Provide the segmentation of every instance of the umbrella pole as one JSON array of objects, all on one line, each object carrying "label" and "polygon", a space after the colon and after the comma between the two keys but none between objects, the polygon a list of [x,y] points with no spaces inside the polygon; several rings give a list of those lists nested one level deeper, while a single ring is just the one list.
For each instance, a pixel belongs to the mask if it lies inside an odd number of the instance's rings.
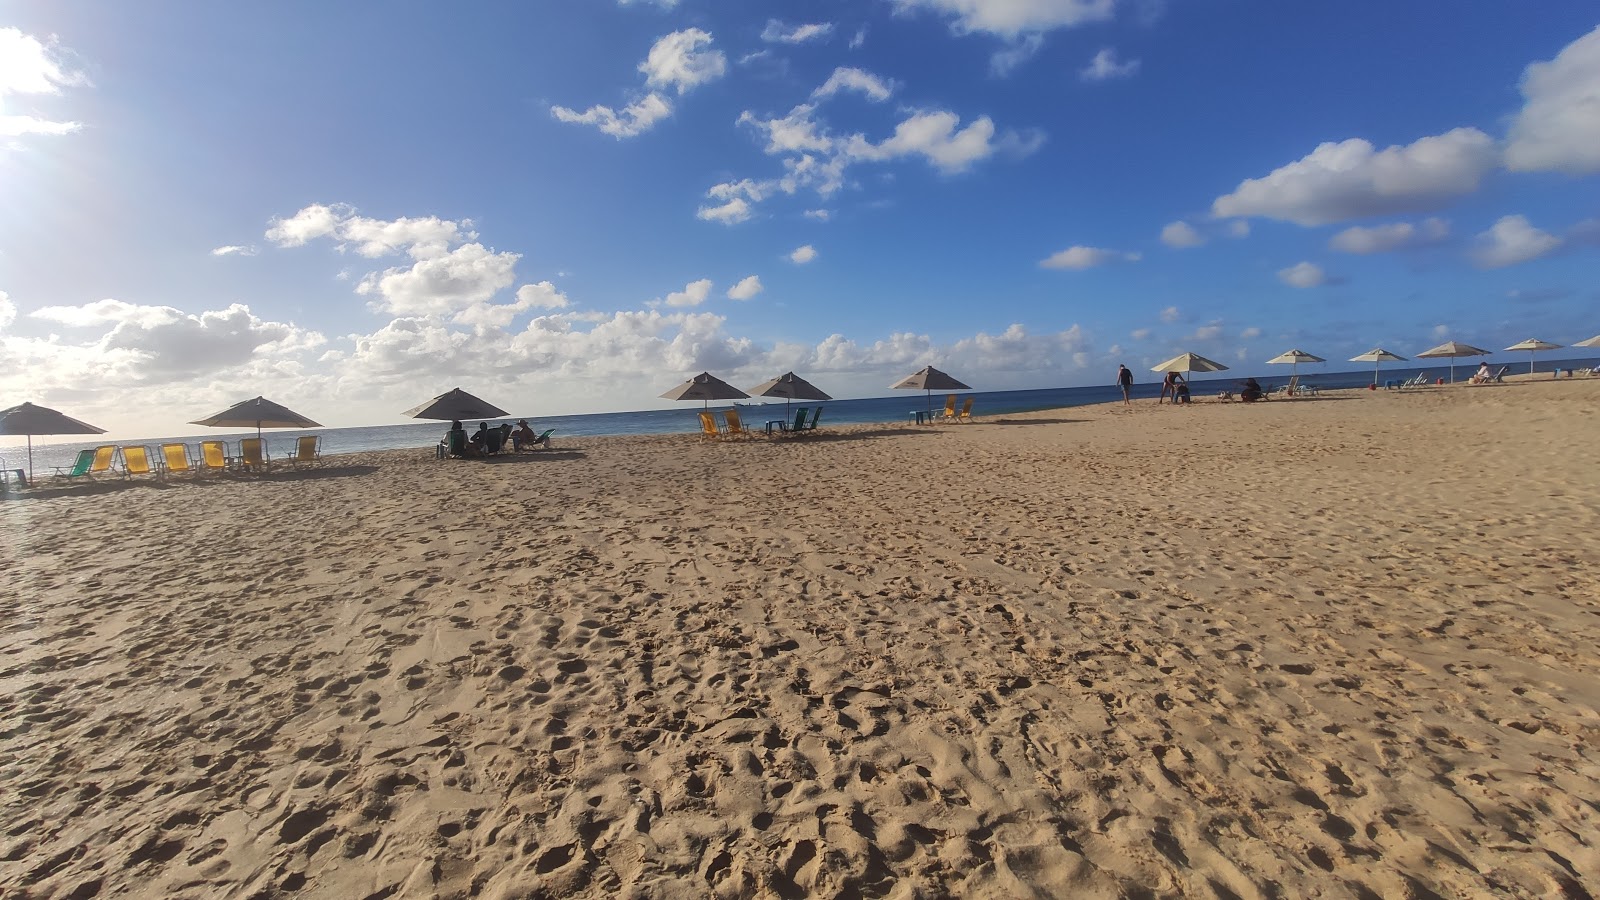
[{"label": "umbrella pole", "polygon": [[34,479],[31,444],[31,433],[27,437],[27,445],[28,449],[27,453],[28,457],[28,477],[30,484]]}]

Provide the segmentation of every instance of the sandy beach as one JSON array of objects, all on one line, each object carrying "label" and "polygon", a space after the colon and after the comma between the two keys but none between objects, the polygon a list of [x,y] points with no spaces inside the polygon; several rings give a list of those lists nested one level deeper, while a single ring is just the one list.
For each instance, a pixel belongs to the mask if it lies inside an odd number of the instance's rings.
[{"label": "sandy beach", "polygon": [[1600,883],[1600,379],[1543,379],[1497,386],[1341,393],[1268,403],[1076,408],[934,427],[854,426],[791,441],[701,442],[688,436],[558,440],[555,450],[488,461],[435,461],[430,450],[337,457],[308,472],[47,489],[0,503],[5,600],[0,645],[0,894],[10,897],[1356,897],[1591,897]]}]

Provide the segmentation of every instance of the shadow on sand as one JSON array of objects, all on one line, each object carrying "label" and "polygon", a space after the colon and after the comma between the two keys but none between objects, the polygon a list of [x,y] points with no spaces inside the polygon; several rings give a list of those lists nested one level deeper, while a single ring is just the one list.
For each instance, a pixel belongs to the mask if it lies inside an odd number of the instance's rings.
[{"label": "shadow on sand", "polygon": [[202,475],[195,474],[175,475],[162,478],[138,476],[109,480],[103,475],[100,480],[63,483],[40,481],[22,491],[13,490],[0,492],[0,500],[39,499],[101,495],[129,490],[150,489],[163,490],[196,486],[208,487],[258,481],[281,482],[295,482],[360,476],[376,472],[379,467],[367,465],[324,466],[312,468],[287,469],[262,473],[230,472]]}]

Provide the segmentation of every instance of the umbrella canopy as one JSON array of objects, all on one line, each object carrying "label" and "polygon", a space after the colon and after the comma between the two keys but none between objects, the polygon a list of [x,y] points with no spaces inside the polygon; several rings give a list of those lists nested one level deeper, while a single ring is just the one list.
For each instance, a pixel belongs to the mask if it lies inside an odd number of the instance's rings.
[{"label": "umbrella canopy", "polygon": [[1228,370],[1228,366],[1206,358],[1193,353],[1185,353],[1152,367],[1151,371],[1164,372],[1212,372]]},{"label": "umbrella canopy", "polygon": [[1540,351],[1559,349],[1563,346],[1534,338],[1530,338],[1506,348],[1507,351],[1515,351],[1526,350],[1530,352],[1530,376],[1533,372],[1534,366],[1534,354]]},{"label": "umbrella canopy", "polygon": [[1375,363],[1373,385],[1377,385],[1378,373],[1382,361],[1406,361],[1406,358],[1393,353],[1382,348],[1375,348],[1365,353],[1351,358],[1350,361],[1371,361]]},{"label": "umbrella canopy", "polygon": [[1490,355],[1491,351],[1453,341],[1450,341],[1418,354],[1418,358],[1448,358],[1452,360],[1450,364],[1450,382],[1453,383],[1453,359],[1463,357]]},{"label": "umbrella canopy", "polygon": [[405,412],[407,417],[449,421],[475,419],[505,418],[511,414],[457,387]]},{"label": "umbrella canopy", "polygon": [[1292,376],[1297,377],[1297,368],[1299,362],[1325,362],[1322,358],[1298,349],[1291,349],[1267,361],[1268,364],[1292,364]]},{"label": "umbrella canopy", "polygon": [[750,395],[754,397],[783,397],[785,401],[785,411],[786,417],[791,400],[811,400],[816,401],[829,400],[833,398],[793,372],[788,372],[750,389]]},{"label": "umbrella canopy", "polygon": [[33,470],[31,448],[31,437],[35,435],[88,434],[104,434],[105,430],[70,417],[56,410],[26,402],[0,411],[0,435],[27,435],[29,480],[33,479]]},{"label": "umbrella canopy", "polygon": [[1586,340],[1578,342],[1573,345],[1575,347],[1583,347],[1587,348],[1594,347],[1600,347],[1600,335],[1597,335]]},{"label": "umbrella canopy", "polygon": [[928,412],[931,418],[932,408],[931,395],[933,391],[971,390],[971,388],[948,374],[929,365],[892,385],[890,389],[922,389],[927,392]]},{"label": "umbrella canopy", "polygon": [[315,428],[321,425],[281,405],[258,396],[254,399],[243,401],[207,418],[194,420],[189,423],[213,427],[256,428],[259,436],[262,428]]},{"label": "umbrella canopy", "polygon": [[661,398],[679,400],[702,400],[706,406],[712,400],[727,400],[746,399],[751,395],[706,372],[702,372],[661,395]]}]

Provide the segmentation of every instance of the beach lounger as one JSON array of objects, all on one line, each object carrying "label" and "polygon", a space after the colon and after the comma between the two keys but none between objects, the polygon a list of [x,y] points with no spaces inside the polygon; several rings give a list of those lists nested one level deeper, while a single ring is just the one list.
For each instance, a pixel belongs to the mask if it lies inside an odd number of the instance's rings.
[{"label": "beach lounger", "polygon": [[951,394],[946,397],[946,403],[942,414],[938,417],[937,421],[954,421],[956,417],[956,411],[957,395]]},{"label": "beach lounger", "polygon": [[803,410],[797,415],[794,427],[787,433],[793,435],[800,435],[816,429],[818,420],[822,414],[824,407],[818,406],[812,412],[808,421],[803,421],[805,410]]},{"label": "beach lounger", "polygon": [[744,429],[741,416],[736,409],[729,409],[723,413],[725,426],[724,436],[731,438],[742,438],[754,436],[755,432]]},{"label": "beach lounger", "polygon": [[67,467],[57,466],[53,467],[53,478],[71,480],[79,477],[93,479],[90,469],[95,460],[97,451],[93,449],[84,449],[79,451],[73,465]]},{"label": "beach lounger", "polygon": [[959,413],[955,420],[962,423],[971,423],[971,411],[974,404],[974,399],[969,397],[965,401]]},{"label": "beach lounger", "polygon": [[266,471],[270,463],[270,459],[264,439],[258,438],[246,438],[239,442],[238,464],[248,471],[262,472]]},{"label": "beach lounger", "polygon": [[320,435],[308,435],[297,438],[295,453],[285,461],[295,467],[304,464],[308,465],[317,463],[320,459]]},{"label": "beach lounger", "polygon": [[698,415],[701,426],[701,431],[700,436],[702,440],[709,439],[720,439],[722,435],[715,420],[713,414],[708,411],[701,411]]},{"label": "beach lounger", "polygon": [[95,448],[93,460],[87,474],[91,478],[96,475],[114,473],[113,465],[116,459],[116,445],[103,445]]},{"label": "beach lounger", "polygon": [[1287,383],[1280,385],[1266,396],[1270,396],[1280,394],[1286,397],[1291,397],[1296,395],[1299,389],[1299,381],[1298,376],[1292,376]]},{"label": "beach lounger", "polygon": [[118,450],[121,458],[121,473],[125,478],[137,475],[158,475],[158,470],[152,459],[147,447],[138,445],[123,446]]},{"label": "beach lounger", "polygon": [[160,446],[160,456],[157,461],[165,473],[196,473],[197,471],[190,458],[187,445],[180,443],[165,443]]},{"label": "beach lounger", "polygon": [[28,487],[28,482],[27,474],[22,468],[10,466],[4,458],[0,456],[0,491],[9,490],[11,485],[15,484],[20,487]]},{"label": "beach lounger", "polygon": [[229,467],[230,459],[227,454],[224,442],[218,440],[200,442],[198,459],[200,472],[223,472]]},{"label": "beach lounger", "polygon": [[551,445],[551,436],[556,429],[550,427],[530,440],[517,441],[513,440],[514,449],[518,451],[527,450],[549,449]]}]

